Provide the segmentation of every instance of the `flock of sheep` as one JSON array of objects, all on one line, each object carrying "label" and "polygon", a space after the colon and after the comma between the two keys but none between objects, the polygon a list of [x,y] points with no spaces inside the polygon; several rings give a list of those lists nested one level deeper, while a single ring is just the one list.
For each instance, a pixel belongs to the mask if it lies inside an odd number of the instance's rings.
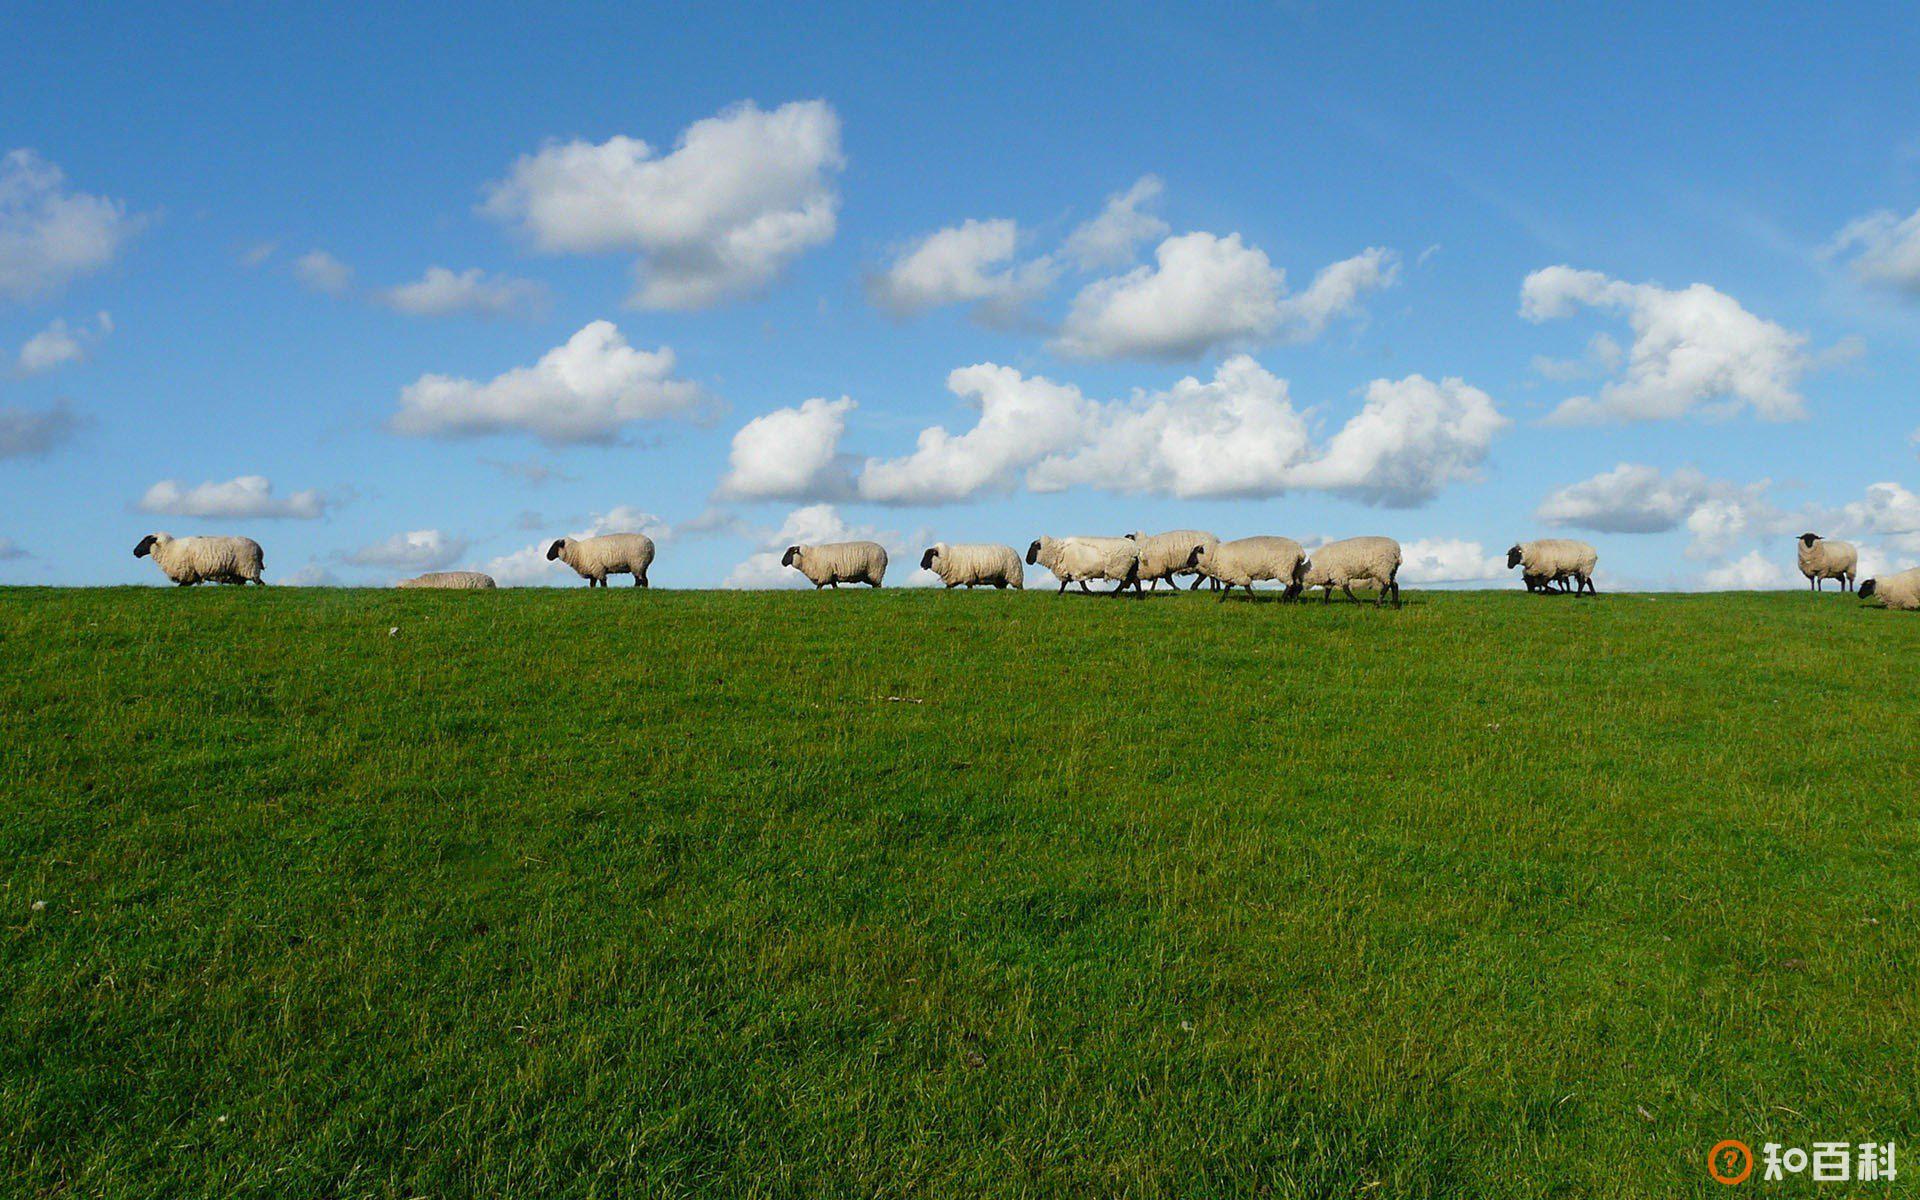
[{"label": "flock of sheep", "polygon": [[[1387,537],[1357,537],[1325,544],[1308,553],[1297,540],[1276,536],[1256,536],[1225,542],[1201,530],[1179,530],[1153,535],[1137,532],[1120,537],[1039,537],[1028,547],[1024,563],[1044,566],[1059,582],[1060,593],[1073,583],[1090,592],[1089,580],[1113,581],[1115,597],[1131,586],[1137,595],[1187,575],[1220,589],[1222,601],[1237,586],[1252,594],[1254,582],[1282,583],[1287,601],[1315,587],[1328,602],[1337,587],[1355,601],[1355,584],[1375,588],[1377,604],[1400,604],[1401,545]],[[164,574],[182,587],[202,582],[263,584],[264,554],[254,539],[228,536],[173,537],[161,532],[144,537],[134,549],[135,558],[151,556]],[[656,548],[652,539],[641,533],[618,533],[585,538],[559,538],[547,548],[547,560],[564,562],[592,586],[606,587],[609,575],[631,575],[636,587],[646,587]],[[1507,568],[1520,568],[1527,591],[1591,593],[1598,554],[1592,545],[1571,539],[1545,539],[1516,544],[1507,552]],[[1004,544],[942,544],[929,546],[919,562],[947,587],[1023,588],[1024,570],[1020,555]],[[780,560],[820,588],[856,582],[881,588],[888,563],[886,549],[873,541],[789,546]],[[1831,578],[1853,592],[1859,555],[1853,545],[1807,533],[1798,538],[1798,567],[1815,591]],[[1857,586],[1860,598],[1879,596],[1887,608],[1920,610],[1920,567]],[[496,582],[483,572],[431,572],[399,583],[401,588],[492,589]]]}]

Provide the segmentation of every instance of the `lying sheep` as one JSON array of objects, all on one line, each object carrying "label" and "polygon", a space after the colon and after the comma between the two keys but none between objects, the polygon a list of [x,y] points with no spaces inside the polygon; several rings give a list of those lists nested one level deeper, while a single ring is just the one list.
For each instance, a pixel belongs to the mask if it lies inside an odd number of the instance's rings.
[{"label": "lying sheep", "polygon": [[263,550],[257,542],[249,538],[233,536],[198,536],[175,538],[165,532],[145,536],[132,551],[136,558],[151,556],[166,576],[180,586],[191,586],[203,581],[241,585],[249,582],[265,586],[261,576],[264,566]]},{"label": "lying sheep", "polygon": [[481,572],[469,571],[430,572],[399,582],[396,586],[403,589],[440,589],[463,590],[494,589],[496,584],[493,578]]},{"label": "lying sheep", "polygon": [[921,568],[935,573],[948,589],[963,585],[970,589],[977,585],[990,584],[997,589],[1011,587],[1020,591],[1024,585],[1024,571],[1019,557],[1011,547],[1000,544],[950,544],[941,542],[927,549],[920,562]]},{"label": "lying sheep", "polygon": [[1304,588],[1324,587],[1323,603],[1330,601],[1332,590],[1339,586],[1350,600],[1358,600],[1351,587],[1355,583],[1371,583],[1379,590],[1376,605],[1384,604],[1390,596],[1395,608],[1400,606],[1397,572],[1402,562],[1401,548],[1397,541],[1384,537],[1358,537],[1326,544],[1312,552],[1300,582]]},{"label": "lying sheep", "polygon": [[1857,549],[1850,543],[1823,539],[1818,535],[1810,532],[1800,535],[1797,553],[1799,571],[1807,578],[1813,591],[1823,590],[1821,582],[1828,578],[1840,579],[1844,591],[1852,591],[1857,569]]},{"label": "lying sheep", "polygon": [[1597,550],[1586,542],[1569,539],[1542,539],[1517,544],[1508,550],[1507,568],[1523,567],[1523,579],[1528,591],[1552,591],[1551,583],[1559,582],[1563,591],[1568,580],[1573,580],[1573,593],[1596,592],[1591,579],[1597,564]]},{"label": "lying sheep", "polygon": [[1131,539],[1102,537],[1071,537],[1059,539],[1043,536],[1030,544],[1025,562],[1044,566],[1060,580],[1059,594],[1064,592],[1069,582],[1078,582],[1083,592],[1092,592],[1086,582],[1095,579],[1113,579],[1119,582],[1110,595],[1118,595],[1130,584],[1138,585],[1139,545]]},{"label": "lying sheep", "polygon": [[1292,539],[1278,536],[1256,536],[1225,542],[1215,542],[1213,546],[1195,545],[1187,563],[1202,576],[1223,585],[1220,598],[1223,602],[1234,587],[1244,587],[1251,596],[1254,581],[1269,580],[1287,584],[1282,598],[1292,600],[1300,594],[1307,561],[1301,545]]},{"label": "lying sheep", "polygon": [[1879,596],[1885,608],[1911,611],[1920,610],[1920,568],[1912,568],[1893,575],[1883,580],[1871,578],[1860,583],[1858,594],[1862,599]]},{"label": "lying sheep", "polygon": [[867,583],[876,589],[881,587],[888,560],[885,548],[871,541],[790,546],[781,559],[782,567],[795,567],[817,587],[837,587],[840,582]]},{"label": "lying sheep", "polygon": [[650,587],[647,572],[655,556],[655,545],[651,537],[638,533],[617,533],[585,538],[559,538],[549,546],[546,558],[563,562],[588,581],[590,587],[607,587],[607,576],[625,573],[633,575],[635,587]]},{"label": "lying sheep", "polygon": [[[1155,587],[1164,579],[1177,591],[1176,575],[1192,573],[1189,564],[1194,546],[1213,547],[1220,544],[1216,535],[1196,530],[1176,530],[1151,536],[1138,531],[1125,535],[1140,546],[1140,561],[1136,589],[1147,583]],[[1197,589],[1205,577],[1196,572],[1192,589]]]}]

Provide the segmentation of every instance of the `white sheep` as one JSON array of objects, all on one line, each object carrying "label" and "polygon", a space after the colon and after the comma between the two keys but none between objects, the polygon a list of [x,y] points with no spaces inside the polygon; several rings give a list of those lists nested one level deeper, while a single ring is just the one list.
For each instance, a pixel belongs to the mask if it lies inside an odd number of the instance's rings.
[{"label": "white sheep", "polygon": [[1189,566],[1195,546],[1210,548],[1219,545],[1219,539],[1213,534],[1197,530],[1176,530],[1150,536],[1138,531],[1125,535],[1140,546],[1140,559],[1137,588],[1146,583],[1156,587],[1163,578],[1177,591],[1175,576],[1195,572],[1193,588],[1197,589],[1206,577],[1193,571]]},{"label": "white sheep", "polygon": [[920,563],[922,569],[932,571],[949,589],[963,585],[970,589],[977,585],[990,584],[997,589],[1009,587],[1019,590],[1024,587],[1024,572],[1019,557],[1011,547],[1000,544],[950,544],[942,542],[929,547],[924,553]]},{"label": "white sheep", "polygon": [[395,585],[402,589],[434,589],[467,590],[494,589],[497,583],[491,576],[475,571],[429,572],[400,582]]},{"label": "white sheep", "polygon": [[790,546],[783,555],[780,565],[797,569],[817,587],[831,587],[837,590],[838,583],[865,583],[880,589],[889,558],[883,547],[872,541]]},{"label": "white sheep", "polygon": [[249,582],[265,586],[261,576],[264,566],[262,547],[253,539],[234,536],[195,536],[175,538],[165,533],[155,533],[142,538],[133,551],[135,558],[151,556],[166,576],[180,586],[190,586],[203,581],[241,585]]},{"label": "white sheep", "polygon": [[1300,544],[1293,539],[1276,536],[1256,536],[1213,544],[1211,548],[1199,544],[1190,553],[1188,565],[1202,576],[1223,585],[1220,598],[1223,602],[1233,587],[1244,587],[1251,596],[1255,581],[1279,581],[1286,585],[1283,598],[1291,601],[1301,593],[1307,558]]},{"label": "white sheep", "polygon": [[1807,578],[1813,590],[1822,590],[1822,582],[1828,578],[1839,579],[1844,591],[1852,591],[1857,571],[1858,553],[1851,543],[1823,539],[1818,535],[1810,532],[1802,534],[1798,540],[1797,560],[1800,572]]},{"label": "white sheep", "polygon": [[1118,595],[1130,584],[1138,584],[1139,544],[1129,538],[1091,537],[1054,538],[1043,535],[1029,546],[1025,562],[1044,566],[1060,580],[1059,593],[1064,593],[1069,582],[1078,582],[1083,592],[1090,592],[1087,582],[1093,579],[1114,579],[1119,583],[1110,594]]},{"label": "white sheep", "polygon": [[1304,588],[1324,587],[1323,603],[1329,601],[1334,587],[1340,587],[1351,600],[1358,600],[1351,587],[1357,582],[1374,584],[1378,590],[1376,605],[1383,604],[1390,598],[1396,609],[1400,604],[1397,573],[1402,561],[1401,547],[1397,541],[1384,537],[1356,537],[1326,544],[1311,552],[1302,581]]},{"label": "white sheep", "polygon": [[1553,582],[1560,582],[1564,591],[1567,580],[1573,580],[1575,594],[1596,592],[1591,580],[1597,563],[1597,550],[1587,542],[1570,539],[1540,539],[1514,545],[1507,553],[1507,568],[1522,567],[1524,581],[1528,591],[1551,591]]},{"label": "white sheep", "polygon": [[1879,596],[1885,608],[1911,611],[1920,610],[1920,568],[1912,568],[1895,574],[1883,580],[1871,578],[1860,583],[1858,594],[1862,599]]},{"label": "white sheep", "polygon": [[655,556],[655,545],[651,537],[638,533],[613,533],[594,537],[557,539],[548,548],[546,558],[563,562],[588,581],[589,587],[606,587],[608,575],[627,573],[634,577],[634,587],[650,587],[647,572]]}]

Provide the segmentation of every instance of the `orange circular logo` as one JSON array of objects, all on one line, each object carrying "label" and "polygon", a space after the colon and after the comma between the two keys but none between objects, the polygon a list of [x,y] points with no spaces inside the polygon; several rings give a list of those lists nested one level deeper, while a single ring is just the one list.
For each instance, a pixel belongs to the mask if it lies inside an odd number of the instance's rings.
[{"label": "orange circular logo", "polygon": [[1753,1168],[1753,1157],[1750,1148],[1743,1142],[1733,1139],[1726,1139],[1713,1146],[1707,1155],[1709,1175],[1716,1181],[1725,1185],[1736,1185],[1746,1181]]}]

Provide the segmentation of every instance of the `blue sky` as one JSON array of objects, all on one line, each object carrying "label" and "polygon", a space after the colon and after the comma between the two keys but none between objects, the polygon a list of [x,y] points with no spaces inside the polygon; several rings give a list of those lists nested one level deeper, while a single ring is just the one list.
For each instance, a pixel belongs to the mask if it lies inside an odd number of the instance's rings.
[{"label": "blue sky", "polygon": [[1207,11],[1107,6],[527,11],[481,5],[457,22],[421,11],[46,11],[11,18],[0,66],[0,583],[159,582],[129,550],[147,531],[247,533],[267,547],[268,579],[380,584],[424,568],[475,566],[517,583],[577,584],[527,551],[562,533],[642,527],[659,538],[658,585],[779,582],[765,554],[788,541],[874,534],[892,546],[1195,526],[1226,536],[1391,534],[1408,546],[1411,580],[1512,583],[1493,559],[1521,537],[1584,536],[1600,548],[1604,587],[1792,586],[1793,536],[1804,527],[1857,542],[1870,572],[1920,562],[1920,33],[1893,5],[1784,9],[1564,6],[1546,23],[1525,7],[1222,6]]}]

